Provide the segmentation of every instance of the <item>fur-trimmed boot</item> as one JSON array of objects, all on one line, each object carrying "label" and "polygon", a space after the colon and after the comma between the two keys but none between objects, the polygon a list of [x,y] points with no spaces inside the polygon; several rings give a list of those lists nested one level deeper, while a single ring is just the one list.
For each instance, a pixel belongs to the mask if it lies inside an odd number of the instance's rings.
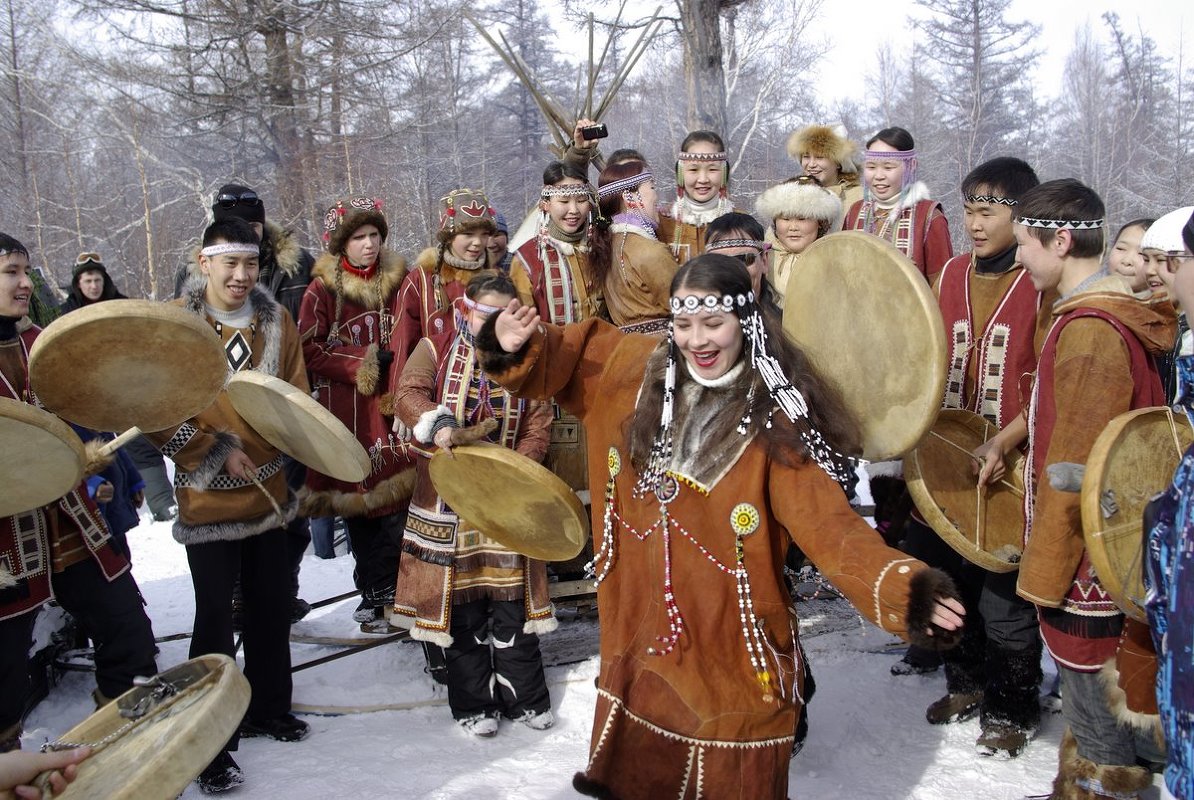
[{"label": "fur-trimmed boot", "polygon": [[0,753],[16,751],[21,749],[21,745],[22,725],[18,722],[0,731]]},{"label": "fur-trimmed boot", "polygon": [[987,676],[986,661],[986,637],[981,622],[969,618],[975,612],[967,607],[968,615],[960,641],[957,646],[942,653],[947,681],[947,694],[930,705],[925,713],[928,723],[937,725],[961,722],[969,719],[979,712]]},{"label": "fur-trimmed boot", "polygon": [[1048,800],[1139,800],[1139,792],[1152,785],[1152,774],[1144,767],[1134,766],[1097,764],[1077,754],[1077,742],[1067,727],[1059,751],[1059,771],[1053,783],[1053,790]]},{"label": "fur-trimmed boot", "polygon": [[976,741],[976,749],[980,754],[1005,759],[1015,758],[1026,748],[1028,741],[1038,732],[1040,721],[1039,689],[1042,678],[1040,641],[1036,640],[1031,646],[1022,650],[1010,650],[990,641],[987,646],[987,681],[980,713],[981,734]]}]

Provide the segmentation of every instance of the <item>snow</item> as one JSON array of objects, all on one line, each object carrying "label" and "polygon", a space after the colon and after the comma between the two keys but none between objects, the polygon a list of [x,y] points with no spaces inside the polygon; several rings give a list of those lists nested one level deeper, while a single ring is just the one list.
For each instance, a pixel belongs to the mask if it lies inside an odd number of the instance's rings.
[{"label": "snow", "polygon": [[[490,800],[552,800],[579,796],[571,789],[571,775],[585,766],[596,695],[597,627],[592,615],[571,614],[542,643],[547,671],[557,725],[540,732],[504,720],[496,738],[483,740],[468,736],[452,721],[443,690],[424,673],[421,647],[409,642],[392,643],[295,673],[294,703],[324,706],[412,705],[406,709],[329,716],[304,714],[313,732],[298,744],[259,739],[243,740],[236,757],[246,773],[246,784],[230,797],[297,800],[334,796]],[[843,601],[816,599],[799,603],[805,645],[818,685],[810,710],[810,735],[804,750],[792,761],[790,795],[794,799],[954,800],[958,798],[1010,799],[1047,792],[1055,771],[1057,747],[1063,727],[1060,716],[1045,713],[1039,736],[1018,759],[1000,762],[974,753],[978,721],[937,727],[924,722],[924,709],[945,692],[943,675],[892,677],[888,668],[901,656],[898,640],[861,621]],[[194,600],[183,548],[171,538],[170,524],[144,521],[129,533],[135,575],[146,598],[157,636],[190,631]],[[92,712],[92,675],[70,671],[27,719],[23,747],[32,749],[64,732]],[[301,573],[302,596],[312,602],[351,590],[352,557],[321,560],[308,552]],[[345,636],[360,635],[350,618],[355,599],[317,609],[299,627],[306,632]],[[186,660],[189,641],[162,642],[158,664],[161,669]],[[293,644],[291,657],[296,665],[337,651],[327,646]],[[193,784],[181,797],[201,797]],[[1055,672],[1046,658],[1046,686]],[[1159,797],[1155,788],[1145,798]]]}]

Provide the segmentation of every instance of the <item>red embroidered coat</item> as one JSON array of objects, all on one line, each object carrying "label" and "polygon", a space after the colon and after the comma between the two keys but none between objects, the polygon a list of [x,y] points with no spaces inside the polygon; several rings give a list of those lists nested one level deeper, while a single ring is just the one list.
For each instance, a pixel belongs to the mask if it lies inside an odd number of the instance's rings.
[{"label": "red embroidered coat", "polygon": [[933,200],[923,199],[902,207],[898,213],[884,221],[876,230],[866,231],[865,206],[869,201],[859,200],[852,205],[845,216],[842,230],[863,230],[891,242],[898,249],[908,256],[931,284],[940,270],[953,255],[947,220],[939,202]]},{"label": "red embroidered coat", "polygon": [[976,272],[972,253],[967,252],[950,260],[939,275],[937,286],[938,301],[942,312],[947,342],[947,374],[944,407],[968,409],[986,418],[1001,429],[1017,417],[1027,397],[1032,375],[1036,370],[1038,337],[1042,338],[1050,316],[1042,310],[1042,300],[1026,272],[1018,265],[997,275]]},{"label": "red embroidered coat", "polygon": [[311,516],[373,517],[393,513],[407,502],[413,483],[413,456],[407,444],[398,439],[384,413],[381,400],[398,375],[392,361],[384,375],[379,370],[378,351],[389,347],[398,314],[398,289],[407,272],[403,258],[384,250],[375,276],[369,281],[342,268],[336,255],[324,254],[312,269],[313,279],[304,294],[298,324],[304,358],[317,400],[353,432],[370,457],[371,473],[359,484],[348,484],[308,469],[302,513]]},{"label": "red embroidered coat", "polygon": [[[106,578],[111,581],[129,569],[128,561],[112,546],[111,535],[98,509],[87,493],[85,481],[53,503],[0,519],[0,578],[0,621],[32,611],[54,597],[52,574],[50,537],[59,531],[80,533],[83,544]],[[15,342],[2,345],[14,347],[22,368],[23,376],[6,376],[0,383],[0,396],[13,400],[38,404],[28,388],[28,352],[42,329],[25,318],[17,325],[21,329]]]}]

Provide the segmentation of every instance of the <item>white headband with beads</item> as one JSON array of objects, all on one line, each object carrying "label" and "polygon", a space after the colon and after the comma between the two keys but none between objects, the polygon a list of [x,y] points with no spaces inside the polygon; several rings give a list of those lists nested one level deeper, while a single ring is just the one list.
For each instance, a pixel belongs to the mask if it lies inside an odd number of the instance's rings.
[{"label": "white headband with beads", "polygon": [[255,244],[230,242],[221,242],[202,248],[201,255],[208,257],[223,255],[238,255],[242,254],[253,255],[259,255],[260,251],[260,247]]},{"label": "white headband with beads", "polygon": [[670,307],[673,314],[696,314],[703,311],[712,312],[722,311],[728,313],[732,312],[735,307],[744,308],[748,302],[753,302],[754,298],[753,291],[745,294],[717,296],[712,294],[702,296],[698,295],[689,295],[682,297],[673,296],[670,300]]}]

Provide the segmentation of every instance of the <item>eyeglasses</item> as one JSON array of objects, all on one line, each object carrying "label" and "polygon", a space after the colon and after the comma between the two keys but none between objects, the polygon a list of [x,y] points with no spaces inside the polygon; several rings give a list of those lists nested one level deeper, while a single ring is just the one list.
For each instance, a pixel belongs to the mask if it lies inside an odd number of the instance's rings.
[{"label": "eyeglasses", "polygon": [[89,263],[102,263],[100,255],[95,252],[85,252],[79,254],[76,260],[76,265],[81,265]]},{"label": "eyeglasses", "polygon": [[1194,259],[1194,255],[1187,253],[1166,253],[1165,256],[1167,269],[1170,274],[1175,274],[1181,266],[1183,262]]},{"label": "eyeglasses", "polygon": [[216,201],[219,206],[223,208],[229,209],[239,205],[251,207],[257,206],[261,204],[261,200],[256,193],[250,190],[240,194],[222,193],[217,196]]}]

